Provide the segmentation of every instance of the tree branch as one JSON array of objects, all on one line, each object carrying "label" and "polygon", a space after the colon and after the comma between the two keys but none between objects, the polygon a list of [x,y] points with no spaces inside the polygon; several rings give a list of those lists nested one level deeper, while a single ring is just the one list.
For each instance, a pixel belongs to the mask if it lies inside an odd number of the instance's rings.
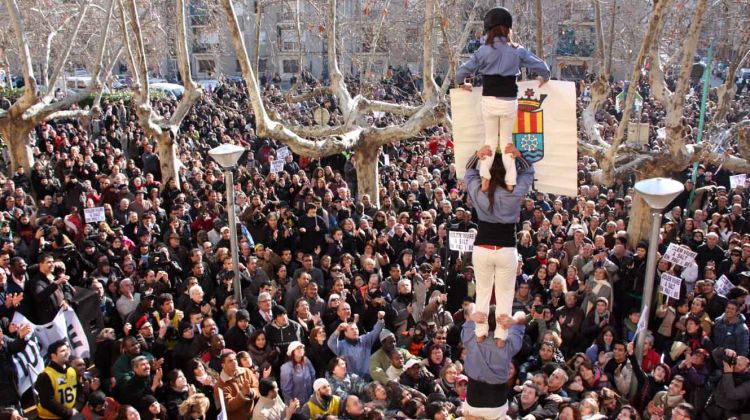
[{"label": "tree branch", "polygon": [[359,103],[359,111],[364,112],[383,112],[406,116],[411,116],[418,112],[421,107],[392,103],[381,101],[370,100],[365,98],[362,98]]},{"label": "tree branch", "polygon": [[683,43],[680,75],[676,85],[675,91],[668,103],[664,104],[666,109],[666,119],[665,123],[667,135],[665,142],[672,153],[676,155],[680,152],[684,143],[684,134],[681,122],[683,114],[684,104],[684,99],[687,94],[689,86],[689,79],[694,55],[700,35],[701,29],[708,4],[708,0],[698,0],[695,12],[689,28],[687,40]]},{"label": "tree branch", "polygon": [[30,106],[35,102],[37,85],[33,75],[33,68],[29,45],[17,0],[5,0],[6,7],[16,39],[18,43],[19,57],[25,84],[25,88],[23,96],[17,100],[12,108],[16,108],[16,112],[23,112],[24,109]]},{"label": "tree branch", "polygon": [[338,65],[337,48],[337,21],[336,17],[337,11],[337,0],[329,0],[328,21],[326,30],[328,53],[329,72],[331,79],[331,88],[339,102],[339,106],[344,116],[344,121],[350,121],[350,115],[354,110],[354,106],[351,95],[349,93],[343,76]]},{"label": "tree branch", "polygon": [[[469,14],[457,44],[454,48],[445,27],[441,25],[442,36],[448,53],[449,63],[449,69],[448,73],[444,79],[441,87],[439,95],[444,96],[450,87],[457,71],[459,64],[459,55],[468,41],[468,38],[471,33],[472,28],[470,24],[475,18],[480,2],[475,2]],[[443,19],[442,10],[438,7],[436,11],[442,23]]]},{"label": "tree branch", "polygon": [[608,151],[602,162],[602,167],[605,177],[611,175],[614,171],[614,158],[617,151],[625,136],[625,129],[630,120],[631,112],[635,97],[636,88],[640,72],[647,52],[655,36],[656,28],[670,1],[668,0],[663,0],[656,3],[652,12],[652,17],[642,43],[631,77],[631,82],[627,94],[627,98],[623,115],[613,140],[612,146]]},{"label": "tree branch", "polygon": [[369,75],[372,62],[372,55],[376,53],[378,46],[381,34],[390,4],[392,0],[387,0],[381,11],[380,21],[372,42],[370,46],[370,54],[368,54],[366,63],[364,67],[364,71],[362,76],[362,80],[368,80]]},{"label": "tree branch", "polygon": [[185,87],[185,91],[174,113],[170,119],[169,124],[175,131],[192,107],[202,96],[202,89],[192,80],[191,68],[188,53],[185,12],[185,0],[176,0],[177,14],[177,57],[179,70],[181,78]]},{"label": "tree branch", "polygon": [[46,92],[41,101],[47,103],[53,98],[55,90],[55,84],[64,68],[64,67],[67,62],[79,32],[82,25],[91,0],[88,0],[81,8],[74,30],[70,37],[67,39],[66,46],[57,64],[54,69],[49,81]]},{"label": "tree branch", "polygon": [[364,135],[368,140],[368,142],[373,142],[377,145],[381,146],[397,140],[405,140],[416,136],[422,131],[430,127],[440,124],[447,113],[446,105],[443,103],[430,102],[423,105],[418,112],[409,118],[404,124],[398,125],[394,125],[381,128],[377,127],[369,127],[365,129]]},{"label": "tree branch", "polygon": [[432,102],[435,97],[437,90],[437,86],[434,79],[433,70],[433,40],[435,13],[435,0],[425,0],[425,6],[423,30],[423,69],[422,73],[423,85],[423,99],[424,103]]},{"label": "tree branch", "polygon": [[720,124],[725,121],[729,106],[736,90],[736,86],[734,82],[735,76],[737,70],[747,58],[750,54],[750,28],[745,27],[739,44],[736,50],[737,54],[728,67],[724,83],[719,88],[717,94],[719,99],[716,111],[715,111],[713,120],[715,124]]}]

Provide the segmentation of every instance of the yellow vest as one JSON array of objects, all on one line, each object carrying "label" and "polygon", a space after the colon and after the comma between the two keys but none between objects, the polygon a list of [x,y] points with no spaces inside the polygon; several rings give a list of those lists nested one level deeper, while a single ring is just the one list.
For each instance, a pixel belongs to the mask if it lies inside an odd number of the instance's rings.
[{"label": "yellow vest", "polygon": [[326,414],[339,415],[340,398],[334,395],[329,405],[327,410],[323,410],[323,408],[314,403],[312,399],[306,403],[308,407],[310,414],[310,418],[313,419],[317,418],[318,415]]},{"label": "yellow vest", "polygon": [[[170,326],[173,327],[176,333],[178,339],[181,335],[179,332],[179,325],[184,316],[180,310],[175,310],[172,317],[169,321]],[[159,325],[162,319],[159,311],[154,311],[152,315],[157,323],[154,326],[155,333],[158,334],[159,329]],[[168,350],[172,350],[177,342],[177,338],[168,338],[165,342],[165,346]]]},{"label": "yellow vest", "polygon": [[[69,409],[74,407],[76,401],[77,385],[78,381],[76,372],[72,367],[68,367],[64,373],[60,373],[52,367],[48,366],[42,371],[47,374],[50,379],[52,385],[53,393],[55,400]],[[45,409],[40,401],[37,405],[38,417],[44,419],[58,419],[62,418]]]}]

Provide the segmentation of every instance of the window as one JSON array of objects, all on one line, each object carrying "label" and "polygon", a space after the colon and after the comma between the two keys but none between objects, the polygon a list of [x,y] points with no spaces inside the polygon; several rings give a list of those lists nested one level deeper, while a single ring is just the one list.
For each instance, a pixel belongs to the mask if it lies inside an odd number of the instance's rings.
[{"label": "window", "polygon": [[296,30],[292,29],[279,29],[278,35],[280,44],[281,51],[295,51],[299,50],[299,45]]},{"label": "window", "polygon": [[262,58],[258,60],[258,72],[261,73],[266,71],[267,69],[267,59],[263,58]]},{"label": "window", "polygon": [[213,72],[215,69],[215,61],[212,59],[199,59],[198,62],[198,72],[201,73],[206,73]]},{"label": "window", "polygon": [[298,60],[283,60],[283,72],[286,73],[298,73],[299,69],[299,65]]}]

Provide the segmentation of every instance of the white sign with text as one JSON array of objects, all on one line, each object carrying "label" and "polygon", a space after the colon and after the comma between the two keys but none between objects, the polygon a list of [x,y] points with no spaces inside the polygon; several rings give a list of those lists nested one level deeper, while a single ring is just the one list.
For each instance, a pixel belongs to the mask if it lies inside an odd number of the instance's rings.
[{"label": "white sign with text", "polygon": [[84,213],[85,223],[97,223],[106,220],[104,207],[95,207],[91,208],[85,208]]},{"label": "white sign with text", "polygon": [[682,281],[680,277],[673,276],[664,272],[661,277],[660,286],[659,292],[667,296],[676,300],[679,300],[680,296],[680,289]]},{"label": "white sign with text", "polygon": [[476,235],[476,232],[467,232],[449,231],[449,239],[450,249],[454,251],[465,252],[473,252],[473,246]]},{"label": "white sign with text", "polygon": [[668,262],[673,263],[682,267],[687,267],[691,265],[694,261],[697,253],[687,248],[682,247],[674,243],[670,243],[666,252],[663,257],[663,260]]}]

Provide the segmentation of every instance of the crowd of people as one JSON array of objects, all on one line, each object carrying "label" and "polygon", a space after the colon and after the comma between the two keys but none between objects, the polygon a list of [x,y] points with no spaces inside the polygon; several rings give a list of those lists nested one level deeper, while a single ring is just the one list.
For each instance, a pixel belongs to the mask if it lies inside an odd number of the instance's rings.
[{"label": "crowd of people", "polygon": [[[223,410],[228,419],[305,419],[459,418],[468,393],[467,353],[480,351],[474,333],[478,320],[473,304],[478,290],[470,255],[449,250],[448,232],[477,230],[477,214],[462,179],[456,179],[450,133],[438,125],[413,140],[384,147],[391,164],[382,172],[380,197],[356,197],[356,171],[349,154],[313,159],[290,154],[281,173],[271,173],[270,163],[284,145],[255,135],[249,100],[242,83],[224,82],[206,94],[186,117],[179,135],[180,183],[161,179],[159,159],[129,103],[104,101],[100,118],[50,122],[38,126],[30,136],[36,163],[28,174],[21,166],[2,179],[0,210],[0,402],[2,419],[34,404],[39,418],[136,419],[213,419]],[[730,188],[728,171],[701,164],[695,184],[683,173],[686,190],[665,212],[659,244],[640,243],[631,249],[626,232],[634,193],[630,177],[609,186],[591,184],[595,160],[582,156],[579,163],[579,196],[553,197],[534,191],[520,200],[517,247],[519,257],[512,308],[524,313],[525,328],[507,327],[515,356],[507,372],[508,416],[513,419],[727,419],[750,413],[750,380],[747,294],[750,287],[750,228],[746,187]],[[16,311],[37,325],[51,322],[60,310],[78,310],[80,293],[94,291],[99,322],[90,360],[73,357],[69,341],[51,342],[32,390],[21,396],[13,355],[22,351],[34,334],[30,326],[12,323]],[[656,277],[666,272],[683,279],[679,300],[655,296],[643,357],[636,357],[633,341],[639,319],[648,247],[657,246],[661,255],[672,242],[698,252],[694,264],[684,268],[659,260]],[[235,297],[223,173],[206,151],[227,141],[247,148],[235,174],[241,300]],[[312,124],[312,111],[322,105],[330,109],[332,125],[341,119],[333,96],[289,104],[278,86],[264,85],[264,98],[275,114],[296,125]],[[349,76],[349,87],[368,90],[383,100],[418,103],[418,93],[404,77],[368,87]],[[664,109],[652,99],[645,80],[639,85],[643,100],[642,120],[652,123],[651,147],[662,146],[655,129],[663,124]],[[613,82],[610,99],[597,117],[605,141],[613,136],[619,116],[613,99],[623,86]],[[698,127],[698,99],[688,98],[683,121],[692,139]],[[747,95],[734,98],[728,118],[732,123],[747,118],[750,102]],[[83,208],[104,207],[105,221],[86,224]],[[162,116],[174,112],[177,103],[161,97],[152,104]],[[684,212],[692,189],[701,189],[695,211]],[[723,275],[735,286],[721,296],[714,285]],[[402,121],[398,115],[385,115],[371,121],[384,126]],[[588,82],[580,81],[579,114],[587,100]],[[306,90],[318,82],[308,77],[296,86]]]}]

